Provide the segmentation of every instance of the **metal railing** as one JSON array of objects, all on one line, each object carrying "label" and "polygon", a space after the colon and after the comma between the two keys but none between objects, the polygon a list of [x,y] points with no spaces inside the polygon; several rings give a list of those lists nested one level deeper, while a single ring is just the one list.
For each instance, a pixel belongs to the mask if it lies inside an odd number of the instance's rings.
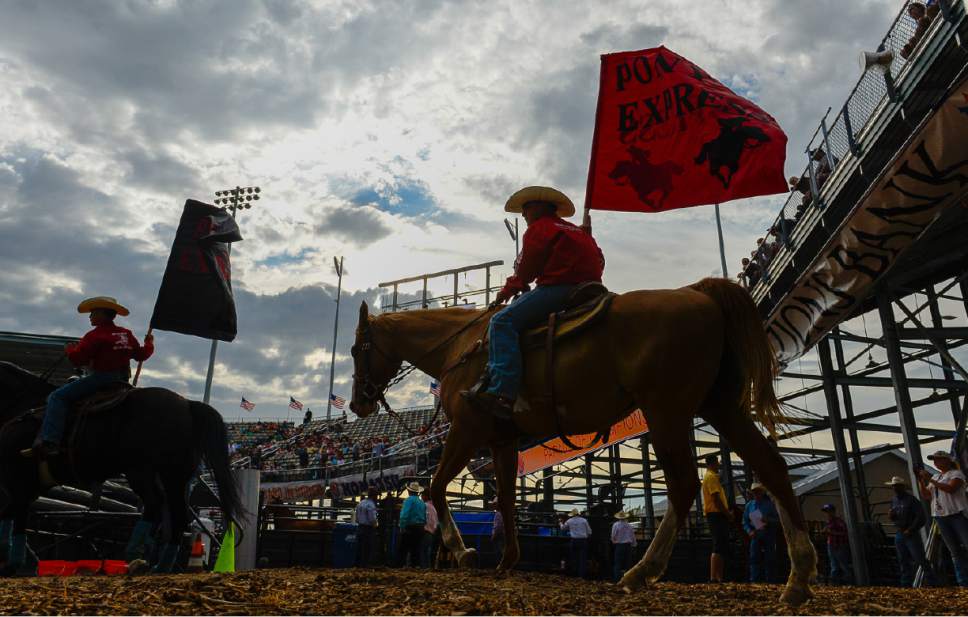
[{"label": "metal railing", "polygon": [[876,51],[891,51],[894,59],[887,68],[870,68],[863,73],[833,120],[829,120],[831,109],[827,110],[805,149],[806,164],[779,213],[751,257],[751,264],[743,270],[748,287],[757,302],[765,295],[777,270],[787,263],[799,244],[817,225],[825,208],[864,154],[864,147],[869,144],[875,119],[886,105],[899,102],[898,92],[916,61],[944,24],[954,20],[955,0],[939,0],[939,11],[919,39],[914,40],[918,25],[908,12],[912,0],[906,0]]}]

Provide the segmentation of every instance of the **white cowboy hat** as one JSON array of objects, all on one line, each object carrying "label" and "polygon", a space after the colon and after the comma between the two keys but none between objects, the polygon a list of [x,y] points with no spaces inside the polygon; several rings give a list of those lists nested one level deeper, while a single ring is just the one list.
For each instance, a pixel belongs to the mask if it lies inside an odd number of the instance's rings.
[{"label": "white cowboy hat", "polygon": [[415,492],[420,492],[424,489],[423,488],[418,482],[412,482],[407,485],[407,487],[408,491]]},{"label": "white cowboy hat", "polygon": [[615,512],[614,518],[618,519],[623,520],[628,518],[628,513],[624,512],[625,511],[621,511],[616,513]]},{"label": "white cowboy hat", "polygon": [[506,202],[505,211],[511,213],[522,213],[524,205],[530,202],[547,202],[555,205],[557,215],[564,218],[574,215],[576,210],[572,201],[562,192],[554,188],[541,186],[529,186],[514,193]]},{"label": "white cowboy hat", "polygon": [[899,476],[893,476],[891,480],[885,484],[890,486],[899,485],[907,486],[907,482],[903,478]]},{"label": "white cowboy hat", "polygon": [[129,310],[125,307],[119,304],[115,298],[104,296],[98,296],[83,300],[79,305],[77,309],[79,313],[89,313],[95,309],[107,309],[115,311],[118,315],[125,316],[129,315]]},{"label": "white cowboy hat", "polygon": [[953,458],[949,452],[940,450],[926,457],[930,460],[934,460],[940,458],[948,459],[949,460],[953,460]]},{"label": "white cowboy hat", "polygon": [[577,508],[573,508],[569,513],[570,516],[577,516],[581,513],[580,512]]},{"label": "white cowboy hat", "polygon": [[759,482],[755,482],[750,486],[750,491],[761,490],[766,491],[766,489],[764,485]]}]

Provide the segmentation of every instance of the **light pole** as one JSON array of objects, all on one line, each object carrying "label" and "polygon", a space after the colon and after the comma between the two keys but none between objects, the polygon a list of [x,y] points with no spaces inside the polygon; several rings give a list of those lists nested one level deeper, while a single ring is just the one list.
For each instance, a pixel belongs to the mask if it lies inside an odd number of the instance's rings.
[{"label": "light pole", "polygon": [[336,304],[336,309],[334,321],[333,342],[331,356],[329,395],[327,399],[326,419],[328,424],[331,417],[331,408],[334,382],[335,368],[335,359],[338,330],[338,323],[341,292],[341,284],[343,269],[343,257],[333,257],[334,265],[338,278],[338,282]]},{"label": "light pole", "polygon": [[504,223],[510,236],[514,240],[515,244],[515,254],[517,259],[519,252],[519,241],[518,220],[516,217],[514,220],[514,225],[512,226],[510,222],[505,217]]},{"label": "light pole", "polygon": [[[253,187],[245,187],[237,186],[232,189],[216,191],[214,203],[228,210],[233,219],[235,219],[237,210],[252,208],[252,202],[260,199],[261,188],[257,186]],[[209,362],[203,398],[204,403],[209,404],[214,373],[214,367],[218,343],[218,339],[212,339]],[[231,244],[227,244],[227,252],[231,252]]]}]

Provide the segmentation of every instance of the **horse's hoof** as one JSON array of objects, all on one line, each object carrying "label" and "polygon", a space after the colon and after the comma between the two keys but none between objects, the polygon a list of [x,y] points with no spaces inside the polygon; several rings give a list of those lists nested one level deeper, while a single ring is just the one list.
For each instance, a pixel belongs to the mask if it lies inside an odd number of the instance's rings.
[{"label": "horse's hoof", "polygon": [[141,559],[137,559],[130,562],[129,561],[127,574],[130,576],[138,576],[148,574],[150,571],[150,567],[147,561]]},{"label": "horse's hoof", "polygon": [[477,558],[476,549],[471,548],[467,549],[457,557],[458,568],[461,569],[473,567],[476,563]]},{"label": "horse's hoof", "polygon": [[647,580],[644,578],[634,576],[630,576],[627,572],[618,584],[625,593],[631,594],[647,586]]},{"label": "horse's hoof", "polygon": [[781,596],[780,601],[791,607],[796,608],[801,606],[814,597],[812,591],[806,586],[796,586],[788,585]]}]

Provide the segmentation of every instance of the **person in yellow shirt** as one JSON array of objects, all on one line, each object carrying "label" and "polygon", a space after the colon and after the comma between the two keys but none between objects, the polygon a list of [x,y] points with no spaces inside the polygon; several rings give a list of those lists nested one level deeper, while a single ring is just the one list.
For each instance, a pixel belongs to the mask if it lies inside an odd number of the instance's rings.
[{"label": "person in yellow shirt", "polygon": [[702,493],[703,510],[713,539],[713,546],[710,558],[710,582],[722,582],[724,577],[725,560],[728,553],[729,533],[729,526],[733,519],[733,515],[728,506],[724,490],[719,477],[719,461],[717,455],[708,455],[705,459],[707,470],[703,478],[701,487]]}]

